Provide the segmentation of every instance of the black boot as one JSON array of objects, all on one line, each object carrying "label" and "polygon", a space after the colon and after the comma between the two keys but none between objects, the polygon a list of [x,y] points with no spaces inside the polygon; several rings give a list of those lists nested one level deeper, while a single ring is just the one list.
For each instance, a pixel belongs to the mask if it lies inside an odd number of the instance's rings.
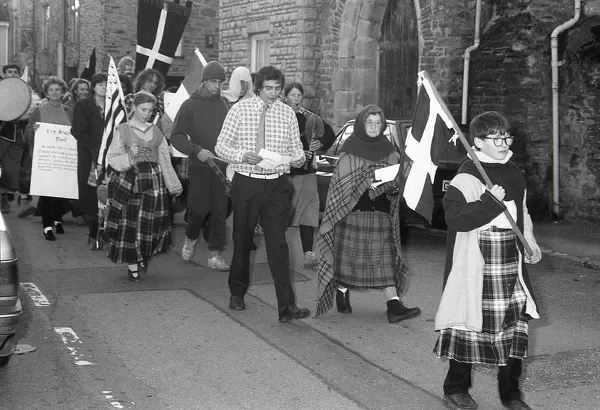
[{"label": "black boot", "polygon": [[388,319],[389,323],[393,323],[412,318],[418,316],[421,312],[418,307],[412,308],[408,308],[404,306],[400,300],[396,299],[392,299],[387,302],[387,311]]},{"label": "black boot", "polygon": [[352,308],[350,304],[349,297],[349,289],[346,290],[346,292],[343,292],[338,289],[336,291],[336,303],[338,312],[347,314],[352,313]]}]

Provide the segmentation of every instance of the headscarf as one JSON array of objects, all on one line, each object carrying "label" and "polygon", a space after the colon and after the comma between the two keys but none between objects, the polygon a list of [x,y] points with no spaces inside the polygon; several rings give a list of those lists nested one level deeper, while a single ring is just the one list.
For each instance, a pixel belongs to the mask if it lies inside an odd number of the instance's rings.
[{"label": "headscarf", "polygon": [[245,96],[250,97],[254,96],[252,80],[250,71],[245,67],[240,66],[233,70],[229,83],[229,86],[227,90],[222,91],[222,95],[230,102],[232,103],[236,102],[243,97],[240,93],[242,88],[241,85],[241,81],[246,81],[248,84],[248,88]]},{"label": "headscarf", "polygon": [[[370,104],[362,109],[355,120],[353,132],[343,144],[341,151],[373,162],[385,159],[396,150],[392,144],[383,133],[387,126],[383,111],[380,107]],[[370,137],[366,131],[366,119],[373,114],[379,114],[382,121],[382,127],[377,137]]]}]

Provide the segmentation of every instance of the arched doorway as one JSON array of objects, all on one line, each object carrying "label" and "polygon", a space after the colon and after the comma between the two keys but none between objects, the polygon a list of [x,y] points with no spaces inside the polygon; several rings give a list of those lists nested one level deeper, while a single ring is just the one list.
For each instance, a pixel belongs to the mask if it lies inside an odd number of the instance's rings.
[{"label": "arched doorway", "polygon": [[415,9],[414,0],[389,0],[381,24],[378,51],[378,82],[377,86],[378,102],[388,118],[411,119],[416,101],[417,86],[416,82],[419,63],[419,52],[417,18]]}]

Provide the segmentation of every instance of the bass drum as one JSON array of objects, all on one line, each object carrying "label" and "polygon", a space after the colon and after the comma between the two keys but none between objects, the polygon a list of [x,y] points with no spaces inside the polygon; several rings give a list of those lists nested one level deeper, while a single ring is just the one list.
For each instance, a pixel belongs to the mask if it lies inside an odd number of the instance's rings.
[{"label": "bass drum", "polygon": [[0,121],[11,121],[20,118],[27,112],[30,107],[32,98],[31,95],[31,90],[26,82],[19,78],[7,78],[0,81]]}]

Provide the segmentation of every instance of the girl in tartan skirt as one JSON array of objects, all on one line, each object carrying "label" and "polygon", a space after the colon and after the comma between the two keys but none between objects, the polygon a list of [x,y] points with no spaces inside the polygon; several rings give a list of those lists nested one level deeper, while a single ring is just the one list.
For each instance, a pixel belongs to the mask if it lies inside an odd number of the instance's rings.
[{"label": "girl in tartan skirt", "polygon": [[[400,255],[399,197],[396,181],[391,181],[372,188],[375,169],[399,163],[400,155],[384,134],[387,124],[381,108],[369,104],[359,114],[355,122],[353,134],[347,139],[342,148],[343,152],[332,175],[324,215],[319,234],[318,243],[320,254],[318,278],[319,297],[316,316],[324,313],[332,307],[335,293],[337,308],[340,313],[352,313],[349,295],[351,288],[382,289],[387,302],[387,316],[390,323],[412,318],[420,314],[420,308],[408,308],[403,305],[398,296],[405,275],[408,270]],[[401,178],[403,172],[399,172],[397,179]]]},{"label": "girl in tartan skirt", "polygon": [[[522,399],[518,382],[522,368],[522,358],[526,356],[528,344],[528,318],[539,318],[524,262],[537,263],[541,258],[541,253],[533,235],[532,223],[525,204],[526,186],[519,168],[510,160],[512,153],[509,148],[514,139],[509,133],[509,122],[498,112],[485,112],[474,118],[470,126],[470,136],[478,158],[494,186],[488,191],[472,160],[465,161],[450,185],[444,199],[445,216],[448,228],[448,242],[443,294],[436,317],[435,328],[439,335],[434,351],[439,357],[446,356],[449,360],[449,369],[443,385],[445,398],[457,408],[474,409],[478,406],[467,391],[471,386],[471,368],[474,363],[489,364],[499,366],[498,385],[501,401],[508,409],[530,409]],[[523,246],[518,240],[503,210],[508,210],[534,252],[529,256],[523,256]]]},{"label": "girl in tartan skirt", "polygon": [[106,231],[111,241],[108,257],[115,263],[128,263],[128,276],[132,282],[140,279],[140,272],[146,272],[148,259],[157,253],[166,252],[172,241],[169,214],[169,204],[168,193],[179,195],[182,191],[182,186],[171,164],[169,147],[164,136],[157,126],[147,122],[152,114],[157,101],[155,96],[142,90],[136,94],[133,100],[133,114],[128,123],[121,124],[115,129],[114,136],[107,154],[107,162],[113,169],[109,184],[108,213],[106,223]]}]

